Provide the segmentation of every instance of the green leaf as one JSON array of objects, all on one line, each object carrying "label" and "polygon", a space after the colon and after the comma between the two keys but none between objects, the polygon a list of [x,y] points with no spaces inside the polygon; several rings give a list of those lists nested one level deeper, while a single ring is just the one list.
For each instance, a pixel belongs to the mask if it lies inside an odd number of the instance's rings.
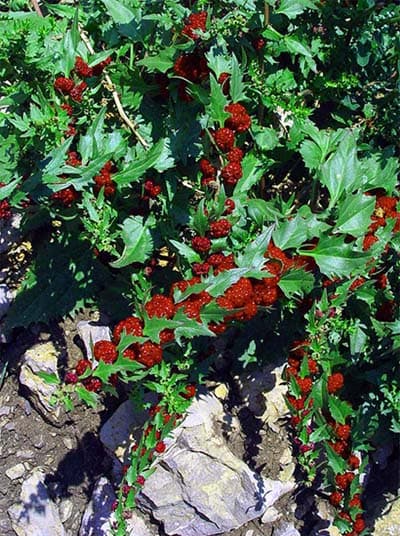
[{"label": "green leaf", "polygon": [[334,276],[343,277],[358,273],[364,269],[367,261],[372,256],[367,252],[357,251],[352,244],[344,244],[344,237],[338,237],[322,236],[316,248],[312,250],[305,250],[299,251],[299,254],[313,257],[318,265],[322,273],[330,277]]},{"label": "green leaf", "polygon": [[121,2],[117,0],[101,0],[107,9],[108,13],[115,22],[121,24],[127,24],[135,18],[136,14],[136,10],[131,9],[129,8]]},{"label": "green leaf", "polygon": [[233,102],[240,102],[244,97],[244,92],[245,86],[243,82],[243,76],[240,68],[239,63],[235,55],[232,55],[232,70],[231,77],[229,81],[229,90],[231,98]]},{"label": "green leaf", "polygon": [[[166,169],[168,168],[163,165],[170,156],[167,139],[161,139],[151,148],[147,151],[142,153],[122,171],[113,175],[113,179],[117,184],[126,185],[140,180],[147,171],[151,168],[157,168],[158,165]],[[173,165],[173,161],[169,160],[166,166],[170,167]]]},{"label": "green leaf", "polygon": [[329,465],[332,469],[335,474],[341,474],[345,472],[347,468],[347,461],[337,454],[328,443],[324,443],[324,447],[326,451]]},{"label": "green leaf", "polygon": [[308,231],[307,220],[297,213],[296,216],[279,223],[277,227],[274,229],[273,238],[275,245],[283,250],[294,247],[298,247],[308,239]]},{"label": "green leaf", "polygon": [[280,3],[279,8],[274,11],[275,14],[282,14],[286,16],[290,19],[293,19],[304,12],[307,8],[312,9],[316,9],[315,3],[311,0],[282,0]]},{"label": "green leaf", "polygon": [[279,144],[279,139],[276,130],[272,128],[263,127],[257,126],[253,126],[252,130],[254,137],[256,143],[259,148],[264,151],[268,151],[276,148]]},{"label": "green leaf", "polygon": [[39,377],[46,383],[50,385],[59,385],[61,382],[59,378],[56,374],[51,373],[47,373],[43,371],[39,371],[35,374]]},{"label": "green leaf", "polygon": [[257,225],[261,226],[266,221],[276,221],[281,215],[279,211],[273,206],[273,204],[262,199],[249,199],[247,202],[247,208],[249,217],[254,220]]},{"label": "green leaf", "polygon": [[208,107],[208,112],[212,121],[214,121],[220,125],[220,127],[223,127],[225,120],[229,117],[229,113],[225,112],[224,108],[227,104],[227,98],[224,94],[221,85],[217,81],[213,75],[210,75],[210,87],[211,95],[210,104]]},{"label": "green leaf", "polygon": [[348,416],[352,415],[353,411],[350,405],[346,402],[336,397],[329,396],[328,400],[328,404],[330,412],[334,420],[340,424],[345,424]]},{"label": "green leaf", "polygon": [[75,387],[75,391],[79,399],[84,402],[90,407],[94,408],[97,406],[98,396],[96,393],[88,391],[88,390],[83,387],[79,386]]},{"label": "green leaf", "polygon": [[157,55],[146,57],[136,62],[136,65],[148,67],[146,69],[150,72],[158,71],[164,73],[170,69],[174,64],[174,56],[176,52],[176,47],[169,47],[161,50]]},{"label": "green leaf", "polygon": [[293,37],[286,36],[285,39],[285,43],[288,50],[290,52],[294,54],[299,54],[309,58],[312,58],[312,53],[310,49],[306,46]]},{"label": "green leaf", "polygon": [[185,258],[188,262],[190,264],[197,262],[201,262],[201,258],[200,255],[187,245],[186,244],[182,242],[182,243],[174,240],[170,240],[170,242],[177,250],[181,256]]},{"label": "green leaf", "polygon": [[254,340],[251,340],[247,348],[238,359],[242,364],[243,368],[246,368],[249,364],[258,362],[257,361],[256,348],[256,344]]},{"label": "green leaf", "polygon": [[314,276],[310,273],[302,269],[296,270],[291,270],[285,273],[280,277],[278,285],[285,295],[285,296],[289,298],[297,294],[302,296],[311,292],[314,286],[315,281]]},{"label": "green leaf", "polygon": [[274,227],[272,226],[266,228],[251,242],[247,245],[243,253],[238,255],[237,262],[239,268],[245,268],[249,269],[252,268],[260,270],[264,265],[266,261],[264,255],[272,235]]},{"label": "green leaf", "polygon": [[147,225],[143,223],[143,218],[139,216],[133,216],[128,218],[123,222],[121,234],[125,247],[120,258],[109,264],[115,268],[121,268],[129,265],[135,262],[145,262],[150,256],[153,250],[153,241],[150,230]]},{"label": "green leaf", "polygon": [[242,162],[243,176],[238,182],[235,187],[234,192],[234,196],[238,196],[243,193],[247,193],[253,186],[259,182],[264,173],[264,167],[254,154],[250,153],[244,157]]},{"label": "green leaf", "polygon": [[348,132],[342,140],[336,153],[322,166],[321,173],[321,182],[328,188],[330,195],[330,202],[329,207],[332,208],[344,192],[349,193],[355,190],[360,183],[360,165],[357,159],[357,152],[355,139],[353,135]]},{"label": "green leaf", "polygon": [[371,222],[371,216],[375,207],[375,197],[371,196],[364,196],[358,193],[358,194],[349,194],[338,207],[338,218],[335,230],[355,236],[359,236],[365,234]]}]

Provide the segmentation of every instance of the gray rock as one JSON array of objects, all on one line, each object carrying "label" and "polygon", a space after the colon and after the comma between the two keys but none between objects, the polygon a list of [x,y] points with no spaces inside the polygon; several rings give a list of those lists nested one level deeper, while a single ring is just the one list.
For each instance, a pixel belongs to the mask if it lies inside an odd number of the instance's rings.
[{"label": "gray rock", "polygon": [[110,520],[112,513],[112,506],[116,498],[116,496],[112,485],[104,476],[96,482],[91,499],[86,509],[82,518],[79,536],[108,536],[111,534],[110,527]]},{"label": "gray rock", "polygon": [[289,485],[262,478],[255,473],[229,450],[221,432],[222,424],[230,421],[231,426],[236,426],[235,420],[225,412],[221,403],[212,395],[201,395],[199,399],[194,401],[184,422],[175,430],[172,438],[166,440],[167,449],[155,471],[147,480],[137,499],[139,508],[152,514],[155,519],[163,523],[165,532],[169,535],[186,536],[207,536],[235,529],[247,522],[263,515],[267,507],[271,506],[285,493],[289,490]]},{"label": "gray rock", "polygon": [[35,345],[31,349],[27,350],[23,356],[21,369],[19,379],[21,384],[25,386],[29,391],[32,403],[37,410],[46,418],[56,425],[61,426],[64,421],[60,419],[63,410],[60,406],[54,407],[50,402],[57,389],[57,385],[45,382],[37,373],[42,372],[58,376],[57,367],[58,353],[52,342],[48,342]]},{"label": "gray rock", "polygon": [[73,502],[68,499],[64,499],[60,504],[59,508],[59,512],[60,518],[62,523],[65,523],[71,516],[73,512]]},{"label": "gray rock", "polygon": [[400,497],[396,497],[389,505],[389,506],[378,519],[376,519],[373,533],[373,536],[398,536],[400,533]]},{"label": "gray rock", "polygon": [[0,220],[0,254],[1,254],[9,250],[13,244],[19,242],[21,239],[20,226],[22,218],[21,214],[15,214],[8,220]]},{"label": "gray rock", "polygon": [[295,528],[293,524],[285,522],[278,527],[277,526],[274,530],[274,536],[301,536],[299,531]]},{"label": "gray rock", "polygon": [[65,536],[65,532],[60,520],[57,509],[54,503],[50,500],[47,489],[44,483],[45,475],[40,469],[35,469],[27,480],[22,485],[20,504],[16,504],[9,508],[8,512],[13,529],[18,536]]},{"label": "gray rock", "polygon": [[9,289],[7,285],[1,283],[0,288],[0,319],[5,315],[10,307],[14,297],[14,293]]},{"label": "gray rock", "polygon": [[88,321],[80,321],[77,325],[77,330],[80,337],[85,347],[87,357],[89,360],[93,360],[92,348],[95,343],[101,340],[111,341],[111,329],[107,326],[98,325],[96,322]]},{"label": "gray rock", "polygon": [[15,480],[22,477],[23,476],[25,472],[25,468],[23,464],[19,463],[14,466],[10,468],[5,471],[6,476],[11,480]]}]

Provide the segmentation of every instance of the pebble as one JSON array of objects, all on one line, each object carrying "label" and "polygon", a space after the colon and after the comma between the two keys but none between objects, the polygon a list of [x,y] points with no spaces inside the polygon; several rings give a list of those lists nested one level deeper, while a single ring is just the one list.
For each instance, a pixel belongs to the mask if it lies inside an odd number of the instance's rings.
[{"label": "pebble", "polygon": [[63,439],[62,439],[65,446],[68,450],[72,450],[74,446],[74,444],[73,440],[69,437],[63,437]]},{"label": "pebble", "polygon": [[11,480],[15,480],[22,477],[25,473],[25,469],[24,464],[20,463],[10,468],[5,471],[6,476]]},{"label": "pebble", "polygon": [[37,439],[34,440],[33,445],[35,448],[40,449],[45,445],[44,439],[42,435],[39,435]]},{"label": "pebble", "polygon": [[31,405],[28,400],[24,399],[24,411],[27,416],[31,415],[32,411],[32,409]]},{"label": "pebble", "polygon": [[59,507],[59,513],[61,522],[64,523],[70,518],[73,512],[73,504],[71,500],[67,499],[66,499],[61,502],[61,503]]},{"label": "pebble", "polygon": [[25,450],[21,450],[17,451],[16,456],[19,458],[31,459],[34,457],[34,453],[33,451],[28,449],[23,449]]},{"label": "pebble", "polygon": [[8,406],[3,406],[1,407],[0,408],[0,417],[9,415],[11,411],[11,408]]},{"label": "pebble", "polygon": [[9,423],[8,423],[3,427],[8,431],[15,431],[16,429],[15,424],[11,422]]}]

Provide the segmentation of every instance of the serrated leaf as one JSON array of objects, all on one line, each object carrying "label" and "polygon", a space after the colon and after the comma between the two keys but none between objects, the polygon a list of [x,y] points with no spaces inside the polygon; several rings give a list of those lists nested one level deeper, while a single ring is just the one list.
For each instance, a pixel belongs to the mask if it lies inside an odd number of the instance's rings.
[{"label": "serrated leaf", "polygon": [[94,408],[97,406],[98,396],[93,392],[88,391],[88,390],[83,387],[79,386],[75,387],[75,391],[79,399],[84,402],[90,407]]},{"label": "serrated leaf", "polygon": [[300,214],[296,214],[296,216],[279,223],[273,231],[273,239],[275,245],[283,250],[294,247],[298,247],[306,241],[308,237],[308,233],[307,220],[303,218]]},{"label": "serrated leaf", "polygon": [[136,11],[127,7],[126,5],[121,2],[117,0],[101,0],[107,9],[108,13],[115,22],[121,24],[127,24],[134,19],[136,15]]},{"label": "serrated leaf", "polygon": [[238,255],[237,262],[239,268],[246,268],[248,269],[253,268],[257,270],[261,269],[264,265],[266,261],[264,255],[270,242],[274,228],[274,226],[266,228],[251,242],[247,245],[243,253]]},{"label": "serrated leaf", "polygon": [[360,183],[360,165],[357,159],[357,152],[355,140],[352,134],[347,133],[341,142],[337,150],[321,168],[321,181],[328,189],[330,196],[329,208],[333,207],[344,192],[351,193]]},{"label": "serrated leaf", "polygon": [[328,463],[331,468],[335,474],[341,474],[345,472],[347,468],[347,461],[337,454],[328,443],[324,443],[324,447],[327,453]]},{"label": "serrated leaf", "polygon": [[229,117],[229,113],[227,113],[224,109],[227,104],[227,98],[224,94],[221,85],[217,81],[213,75],[210,75],[210,104],[208,107],[208,111],[211,120],[219,124],[220,127],[223,127],[225,120]]},{"label": "serrated leaf", "polygon": [[176,52],[176,48],[172,47],[167,48],[163,49],[156,55],[146,57],[136,62],[136,65],[145,66],[149,72],[158,71],[164,73],[170,69],[174,64],[174,56]]},{"label": "serrated leaf", "polygon": [[334,420],[340,424],[345,424],[348,416],[352,415],[353,411],[350,405],[346,402],[336,397],[329,396],[328,401],[328,406],[331,414]]},{"label": "serrated leaf", "polygon": [[59,385],[61,382],[59,378],[56,374],[53,374],[47,373],[43,371],[39,371],[35,374],[39,377],[46,383],[50,385]]},{"label": "serrated leaf", "polygon": [[308,294],[312,291],[315,282],[314,277],[311,273],[301,269],[297,270],[291,270],[285,273],[280,277],[278,285],[285,295],[285,296],[289,298],[295,295],[303,296],[304,294]]},{"label": "serrated leaf", "polygon": [[246,350],[238,357],[238,361],[242,362],[242,367],[245,368],[250,364],[252,363],[256,363],[257,361],[256,348],[256,344],[254,340],[251,340]]},{"label": "serrated leaf", "polygon": [[200,255],[187,245],[186,244],[182,242],[182,243],[174,240],[170,240],[170,242],[177,250],[180,255],[187,260],[189,264],[192,264],[196,262],[201,262],[201,258]]},{"label": "serrated leaf", "polygon": [[300,255],[310,256],[314,258],[320,269],[323,274],[329,277],[335,276],[342,277],[347,277],[352,274],[358,273],[364,268],[367,261],[371,256],[368,252],[359,251],[351,244],[346,244],[343,237],[336,237],[322,236],[316,248],[312,250],[303,250],[299,251]]},{"label": "serrated leaf", "polygon": [[153,250],[153,239],[150,231],[147,225],[143,223],[143,218],[139,216],[133,216],[128,218],[123,222],[121,236],[125,246],[122,254],[120,258],[109,264],[115,268],[121,268],[129,265],[135,262],[145,262],[150,256]]},{"label": "serrated leaf", "polygon": [[371,196],[364,196],[359,194],[349,194],[338,207],[338,217],[335,230],[355,236],[359,236],[365,234],[371,222],[371,217],[375,207],[375,197]]},{"label": "serrated leaf", "polygon": [[286,16],[290,19],[293,19],[304,12],[307,9],[316,9],[315,3],[311,0],[282,0],[279,5],[279,8],[273,12],[277,14],[282,14]]},{"label": "serrated leaf", "polygon": [[231,64],[232,66],[231,76],[229,82],[229,90],[232,102],[239,102],[243,99],[245,86],[243,82],[243,76],[240,67],[239,63],[235,55],[233,55]]},{"label": "serrated leaf", "polygon": [[151,168],[165,167],[166,161],[168,158],[168,167],[173,166],[173,161],[169,159],[170,153],[168,146],[168,139],[161,139],[152,147],[147,151],[141,154],[132,162],[127,165],[124,170],[113,175],[113,179],[117,184],[124,185],[130,184],[131,182],[135,182],[142,178],[145,173]]},{"label": "serrated leaf", "polygon": [[294,37],[286,36],[285,41],[286,46],[289,52],[293,54],[299,54],[306,57],[311,58],[312,58],[312,53],[309,47],[306,46],[299,41]]},{"label": "serrated leaf", "polygon": [[245,156],[242,162],[243,175],[236,185],[234,191],[234,197],[239,196],[244,193],[248,194],[247,193],[253,186],[259,182],[264,173],[264,167],[254,154],[250,153]]}]

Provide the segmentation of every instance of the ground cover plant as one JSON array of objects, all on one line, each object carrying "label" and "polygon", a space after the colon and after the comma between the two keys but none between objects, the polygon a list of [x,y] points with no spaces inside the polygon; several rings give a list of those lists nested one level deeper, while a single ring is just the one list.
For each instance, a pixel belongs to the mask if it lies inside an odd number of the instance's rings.
[{"label": "ground cover plant", "polygon": [[[398,190],[399,81],[398,77],[400,8],[395,2],[286,0],[166,1],[83,0],[79,2],[28,2],[16,0],[1,10],[0,66],[3,85],[0,106],[1,165],[0,216],[4,225],[16,214],[22,214],[22,229],[34,245],[34,258],[6,321],[8,331],[73,313],[86,304],[106,311],[114,321],[113,340],[94,344],[94,361],[81,359],[60,385],[58,399],[71,411],[77,397],[91,405],[104,393],[129,397],[143,407],[145,392],[157,392],[159,402],[151,407],[141,440],[132,446],[131,459],[121,483],[116,511],[115,534],[124,535],[126,517],[172,429],[179,423],[215,361],[214,337],[229,337],[263,319],[264,340],[279,340],[280,351],[287,356],[286,378],[294,449],[306,484],[325,494],[338,511],[335,523],[343,535],[369,534],[363,517],[362,478],[372,447],[386,434],[400,433],[399,344],[400,197]],[[257,366],[259,350],[252,340],[235,366]]]}]

